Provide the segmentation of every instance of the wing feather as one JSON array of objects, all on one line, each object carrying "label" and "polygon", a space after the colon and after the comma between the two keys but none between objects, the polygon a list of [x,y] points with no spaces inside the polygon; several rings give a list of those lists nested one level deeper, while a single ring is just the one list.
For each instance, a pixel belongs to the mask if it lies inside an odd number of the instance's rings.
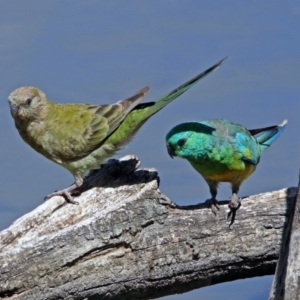
[{"label": "wing feather", "polygon": [[104,105],[100,106],[81,104],[57,104],[55,110],[55,122],[47,130],[47,137],[45,140],[46,144],[52,149],[52,155],[56,161],[75,161],[88,155],[103,144],[107,137],[113,133],[131,110],[145,97],[150,87],[145,87],[130,98],[125,99],[111,105]]}]

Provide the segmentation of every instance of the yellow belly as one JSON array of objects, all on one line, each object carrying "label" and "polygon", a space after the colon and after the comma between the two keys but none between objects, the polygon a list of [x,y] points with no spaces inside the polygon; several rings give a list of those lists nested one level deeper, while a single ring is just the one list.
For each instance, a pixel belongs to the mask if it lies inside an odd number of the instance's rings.
[{"label": "yellow belly", "polygon": [[203,174],[200,170],[200,173],[205,179],[206,180],[218,182],[230,182],[234,184],[235,183],[242,182],[246,179],[255,171],[256,167],[256,165],[247,164],[244,169],[240,170],[235,170],[229,169],[217,172],[215,172],[211,174],[207,174],[207,172],[203,172]]}]

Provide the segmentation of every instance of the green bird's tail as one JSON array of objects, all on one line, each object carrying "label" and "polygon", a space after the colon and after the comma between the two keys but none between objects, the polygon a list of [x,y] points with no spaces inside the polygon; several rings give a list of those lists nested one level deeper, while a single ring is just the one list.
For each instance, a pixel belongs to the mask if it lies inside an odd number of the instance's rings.
[{"label": "green bird's tail", "polygon": [[121,147],[128,143],[139,129],[149,118],[175,99],[188,90],[200,80],[216,69],[222,65],[227,58],[226,57],[209,68],[180,86],[175,89],[169,93],[163,96],[154,102],[143,103],[139,104],[128,114],[124,120],[117,129],[107,140],[107,142]]},{"label": "green bird's tail", "polygon": [[173,90],[169,93],[156,100],[155,102],[148,103],[144,103],[150,105],[145,108],[144,109],[143,104],[137,105],[135,108],[135,110],[143,109],[143,118],[145,121],[150,117],[156,113],[168,104],[184,93],[193,86],[199,81],[215,70],[223,64],[224,62],[228,57],[226,57],[209,68],[203,72],[199,74],[185,83]]},{"label": "green bird's tail", "polygon": [[253,135],[259,134],[256,138],[263,153],[278,137],[279,137],[284,130],[286,125],[289,122],[285,119],[281,124],[263,128],[250,130],[248,131]]}]

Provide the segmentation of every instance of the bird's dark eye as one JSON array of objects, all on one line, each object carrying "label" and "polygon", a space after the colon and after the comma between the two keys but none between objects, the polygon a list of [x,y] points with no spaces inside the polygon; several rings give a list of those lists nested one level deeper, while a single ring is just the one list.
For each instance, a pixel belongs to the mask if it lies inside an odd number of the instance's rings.
[{"label": "bird's dark eye", "polygon": [[182,138],[180,139],[179,139],[177,143],[178,145],[179,146],[183,146],[186,142],[187,139],[186,138]]},{"label": "bird's dark eye", "polygon": [[32,100],[33,99],[29,98],[26,100],[26,105],[29,106],[31,104]]}]

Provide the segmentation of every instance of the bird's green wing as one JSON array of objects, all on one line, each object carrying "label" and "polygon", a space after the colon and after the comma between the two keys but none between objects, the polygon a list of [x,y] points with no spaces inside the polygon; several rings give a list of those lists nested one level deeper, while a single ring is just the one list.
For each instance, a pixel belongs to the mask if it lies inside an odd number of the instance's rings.
[{"label": "bird's green wing", "polygon": [[207,143],[211,142],[218,146],[216,147],[218,155],[221,153],[221,156],[226,159],[228,164],[239,163],[240,160],[254,165],[258,164],[261,152],[257,142],[255,138],[251,134],[244,126],[237,124],[231,122],[226,120],[220,119],[213,120],[209,120],[203,121],[201,123],[216,129],[214,132],[212,137],[208,136],[205,136],[208,142]]},{"label": "bird's green wing", "polygon": [[49,143],[51,146],[53,154],[57,161],[73,161],[86,156],[99,147],[110,134],[115,131],[119,125],[126,116],[146,95],[149,88],[147,87],[138,92],[133,96],[111,105],[104,105],[100,106],[81,104],[68,104],[56,105],[54,114],[55,116],[52,121],[53,123],[51,127],[48,131]]}]

